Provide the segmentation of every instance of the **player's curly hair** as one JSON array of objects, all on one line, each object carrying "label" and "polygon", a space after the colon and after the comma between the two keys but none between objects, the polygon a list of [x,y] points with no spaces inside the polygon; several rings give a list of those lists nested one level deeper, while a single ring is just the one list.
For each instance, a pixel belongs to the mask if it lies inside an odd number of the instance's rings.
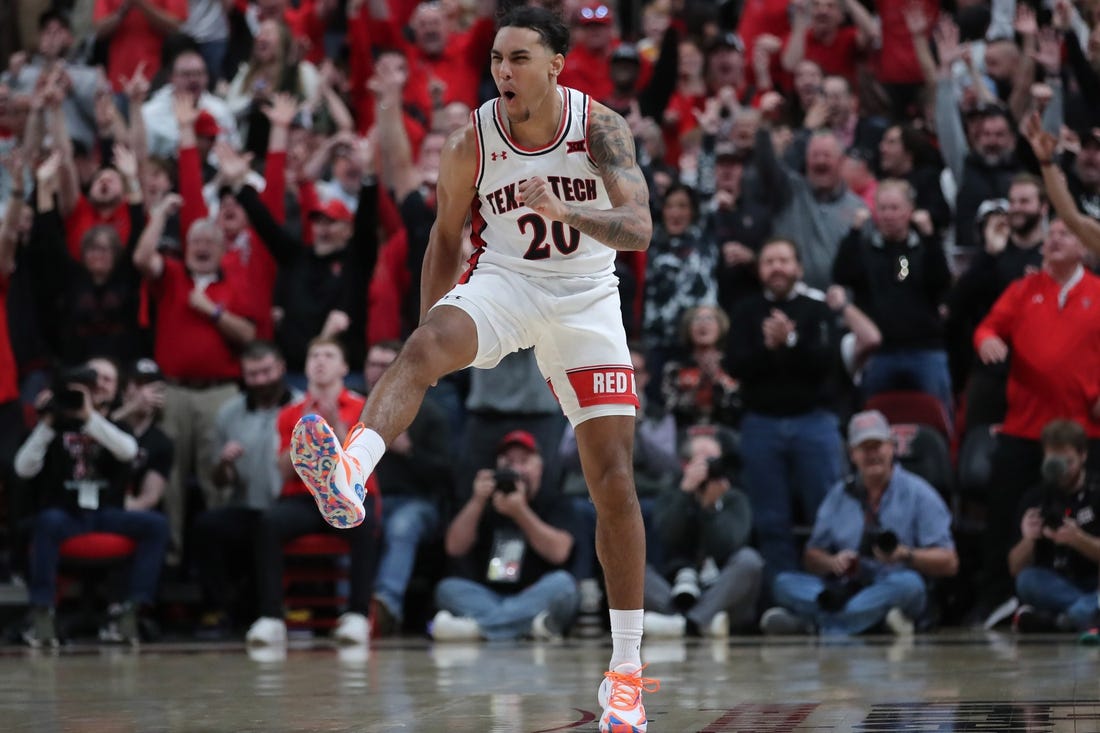
[{"label": "player's curly hair", "polygon": [[570,32],[568,28],[556,13],[541,7],[526,5],[521,5],[513,8],[505,13],[499,20],[498,28],[511,27],[528,28],[537,32],[543,44],[547,46],[552,52],[566,55],[570,47]]}]

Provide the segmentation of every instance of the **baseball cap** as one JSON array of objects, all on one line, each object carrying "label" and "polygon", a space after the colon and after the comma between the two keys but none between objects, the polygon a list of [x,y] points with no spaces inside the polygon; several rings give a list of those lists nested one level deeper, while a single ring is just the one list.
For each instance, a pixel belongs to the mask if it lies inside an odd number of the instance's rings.
[{"label": "baseball cap", "polygon": [[723,141],[715,145],[714,152],[716,162],[743,162],[747,155],[747,150],[738,148],[736,144],[730,141]]},{"label": "baseball cap", "polygon": [[335,221],[344,221],[349,222],[353,220],[353,215],[346,205],[336,199],[332,199],[319,205],[310,212],[310,218],[323,217]]},{"label": "baseball cap", "polygon": [[132,377],[133,381],[143,384],[147,384],[155,382],[164,381],[165,378],[159,366],[154,360],[147,358],[143,358],[134,363],[132,370]]},{"label": "baseball cap", "polygon": [[611,9],[606,5],[602,3],[588,3],[577,9],[574,18],[575,22],[581,25],[610,25],[613,21]]},{"label": "baseball cap", "polygon": [[516,445],[520,446],[532,452],[538,453],[538,447],[537,442],[532,433],[524,430],[513,430],[505,435],[498,444],[497,449],[498,454],[502,453],[509,448]]},{"label": "baseball cap", "polygon": [[199,137],[207,137],[216,138],[220,132],[220,128],[216,120],[210,112],[202,110],[197,117],[194,125],[195,131],[195,135]]},{"label": "baseball cap", "polygon": [[731,31],[721,33],[715,37],[708,50],[713,50],[721,48],[729,48],[737,51],[743,53],[745,52],[745,46],[743,41],[739,35]]},{"label": "baseball cap", "polygon": [[996,199],[988,199],[982,202],[978,208],[975,221],[980,222],[984,221],[987,217],[995,213],[1007,213],[1009,206],[1009,200],[1002,198]]},{"label": "baseball cap", "polygon": [[640,64],[640,56],[635,46],[627,43],[623,43],[616,47],[612,53],[610,59],[612,62],[619,61],[625,61],[632,62],[636,64]]},{"label": "baseball cap", "polygon": [[884,415],[879,410],[870,410],[857,413],[851,418],[848,428],[848,443],[850,447],[856,447],[865,442],[873,440],[880,441],[888,441],[892,439],[892,435],[889,423]]},{"label": "baseball cap", "polygon": [[1089,145],[1093,145],[1100,146],[1100,128],[1096,127],[1084,127],[1077,132],[1082,146]]}]

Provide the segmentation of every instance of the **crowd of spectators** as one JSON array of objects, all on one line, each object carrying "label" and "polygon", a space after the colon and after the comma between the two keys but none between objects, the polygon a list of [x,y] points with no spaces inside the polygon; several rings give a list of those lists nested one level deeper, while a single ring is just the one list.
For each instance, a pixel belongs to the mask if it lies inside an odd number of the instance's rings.
[{"label": "crowd of spectators", "polygon": [[[622,113],[633,132],[656,227],[647,253],[620,253],[616,266],[640,399],[634,468],[647,526],[646,631],[659,636],[725,636],[736,631],[854,633],[881,627],[905,635],[943,619],[1080,631],[1095,625],[1099,546],[1091,468],[1100,461],[1100,281],[1092,272],[1100,231],[1100,8],[1084,0],[788,0],[698,1],[536,0],[561,13],[573,34],[561,81]],[[344,432],[418,320],[420,274],[434,213],[441,149],[495,93],[488,65],[500,0],[23,0],[0,12],[0,574],[29,587],[28,642],[56,644],[59,549],[66,539],[91,530],[124,534],[137,544],[127,586],[111,609],[104,638],[137,641],[166,581],[199,587],[192,628],[199,633],[241,633],[257,645],[285,641],[282,546],[298,536],[328,531],[293,471],[287,449],[295,419],[314,411]],[[516,353],[491,372],[458,372],[434,386],[411,428],[396,439],[373,476],[367,522],[349,533],[347,607],[333,634],[344,642],[426,628],[436,639],[558,637],[601,607],[593,514],[573,437],[529,352]],[[901,466],[911,446],[872,404],[896,392],[921,393],[937,407],[945,450],[940,473],[960,476],[985,460],[979,490],[964,497]],[[406,607],[409,585],[426,564],[433,587],[421,610]],[[981,540],[955,544],[979,517]]]}]

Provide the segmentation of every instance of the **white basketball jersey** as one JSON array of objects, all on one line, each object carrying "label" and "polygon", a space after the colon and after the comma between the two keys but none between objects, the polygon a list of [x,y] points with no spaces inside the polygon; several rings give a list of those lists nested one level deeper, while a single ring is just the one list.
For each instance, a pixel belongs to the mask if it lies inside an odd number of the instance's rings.
[{"label": "white basketball jersey", "polygon": [[478,249],[471,261],[474,271],[478,263],[490,263],[533,276],[561,274],[584,275],[605,275],[613,272],[616,251],[559,221],[550,221],[517,201],[518,183],[535,176],[546,179],[559,199],[570,205],[578,204],[597,209],[610,209],[611,204],[597,167],[589,155],[587,143],[587,127],[590,101],[589,96],[565,87],[557,87],[564,103],[559,131],[550,143],[538,149],[525,148],[509,136],[505,114],[497,99],[486,102],[471,114],[477,133],[479,159],[476,180],[477,195],[471,209],[473,243]]}]

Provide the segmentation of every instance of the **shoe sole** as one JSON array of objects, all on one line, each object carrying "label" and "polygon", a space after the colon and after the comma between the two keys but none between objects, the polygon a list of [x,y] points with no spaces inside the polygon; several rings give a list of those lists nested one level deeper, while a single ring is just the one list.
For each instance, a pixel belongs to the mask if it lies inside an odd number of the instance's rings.
[{"label": "shoe sole", "polygon": [[601,720],[599,724],[599,728],[600,733],[647,733],[647,720],[637,725],[626,722],[612,715],[606,720]]},{"label": "shoe sole", "polygon": [[361,484],[354,484],[354,490],[359,493],[358,497],[349,496],[337,486],[336,478],[338,470],[343,470],[349,484],[351,484],[351,468],[340,454],[342,448],[334,433],[324,420],[318,415],[307,415],[300,419],[295,427],[291,442],[292,459],[295,470],[312,495],[321,514],[330,525],[339,528],[352,528],[362,523],[366,516],[362,503],[364,489]]}]

